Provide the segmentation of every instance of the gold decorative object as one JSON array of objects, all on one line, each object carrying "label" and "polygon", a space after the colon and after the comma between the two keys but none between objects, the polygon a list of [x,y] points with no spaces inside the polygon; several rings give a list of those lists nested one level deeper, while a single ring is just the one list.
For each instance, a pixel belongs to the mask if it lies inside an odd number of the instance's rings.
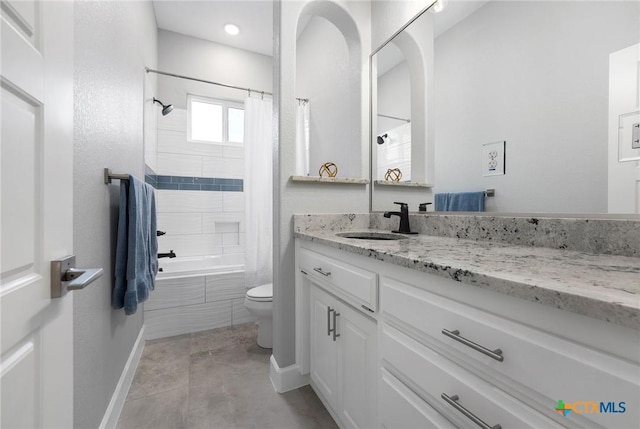
[{"label": "gold decorative object", "polygon": [[337,175],[338,169],[337,165],[335,163],[331,162],[326,162],[321,165],[321,166],[319,170],[319,175],[320,177],[324,177],[325,172],[329,178],[333,178]]},{"label": "gold decorative object", "polygon": [[395,168],[393,169],[388,169],[385,175],[385,180],[390,181],[400,182],[400,181],[402,177],[402,173],[400,169],[399,168]]}]

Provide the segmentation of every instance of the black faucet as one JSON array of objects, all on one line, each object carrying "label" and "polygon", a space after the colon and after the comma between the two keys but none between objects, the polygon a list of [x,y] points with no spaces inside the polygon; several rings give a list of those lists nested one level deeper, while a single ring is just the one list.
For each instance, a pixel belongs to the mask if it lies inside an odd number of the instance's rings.
[{"label": "black faucet", "polygon": [[175,258],[176,256],[176,255],[173,250],[170,250],[169,253],[158,253],[157,257],[160,258],[167,258],[165,257],[171,258]]},{"label": "black faucet", "polygon": [[412,234],[418,234],[415,232],[411,232],[410,228],[409,219],[409,211],[407,203],[397,202],[393,203],[400,205],[400,212],[394,212],[392,211],[383,213],[385,218],[389,218],[393,215],[400,216],[400,221],[398,230],[391,231],[395,233]]},{"label": "black faucet", "polygon": [[431,205],[433,203],[429,202],[425,202],[427,203],[420,203],[419,206],[419,211],[422,212],[426,212],[427,210],[427,205]]}]

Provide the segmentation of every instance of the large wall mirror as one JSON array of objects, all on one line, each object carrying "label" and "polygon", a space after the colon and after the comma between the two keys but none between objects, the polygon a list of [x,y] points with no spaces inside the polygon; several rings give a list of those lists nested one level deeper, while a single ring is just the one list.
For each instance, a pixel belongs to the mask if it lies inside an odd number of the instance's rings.
[{"label": "large wall mirror", "polygon": [[[450,1],[442,11],[426,10],[371,55],[371,147],[372,211],[390,210],[394,201],[408,201],[413,212],[421,202],[433,202],[436,193],[495,190],[495,196],[485,199],[485,211],[511,213],[640,213],[640,164],[639,129],[634,136],[634,125],[640,122],[640,3],[632,1]],[[384,173],[397,167],[403,177],[391,186]]]}]

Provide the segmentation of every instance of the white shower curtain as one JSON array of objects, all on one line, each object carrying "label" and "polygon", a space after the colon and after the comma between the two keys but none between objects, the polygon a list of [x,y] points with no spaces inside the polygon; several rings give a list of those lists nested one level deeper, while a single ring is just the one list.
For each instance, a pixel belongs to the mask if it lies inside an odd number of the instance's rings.
[{"label": "white shower curtain", "polygon": [[246,286],[251,287],[272,282],[272,142],[272,101],[248,96],[245,102],[244,148],[245,152],[244,186],[245,202],[245,229],[246,233],[245,248],[245,270]]},{"label": "white shower curtain", "polygon": [[309,120],[310,110],[309,101],[299,101],[296,113],[296,175],[301,176],[309,176]]}]

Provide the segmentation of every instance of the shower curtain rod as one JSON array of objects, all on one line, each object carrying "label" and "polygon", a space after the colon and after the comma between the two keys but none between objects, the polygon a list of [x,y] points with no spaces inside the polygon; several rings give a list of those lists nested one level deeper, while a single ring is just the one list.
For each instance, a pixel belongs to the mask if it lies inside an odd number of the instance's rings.
[{"label": "shower curtain rod", "polygon": [[[153,73],[194,81],[221,86],[223,87],[241,90],[248,91],[249,95],[253,92],[263,95],[274,95],[270,92],[257,90],[254,89],[236,86],[215,82],[181,75],[170,73],[152,69],[145,67],[145,71],[148,73],[152,72]],[[296,98],[297,100],[302,101],[308,102],[310,100],[307,98]]]}]

